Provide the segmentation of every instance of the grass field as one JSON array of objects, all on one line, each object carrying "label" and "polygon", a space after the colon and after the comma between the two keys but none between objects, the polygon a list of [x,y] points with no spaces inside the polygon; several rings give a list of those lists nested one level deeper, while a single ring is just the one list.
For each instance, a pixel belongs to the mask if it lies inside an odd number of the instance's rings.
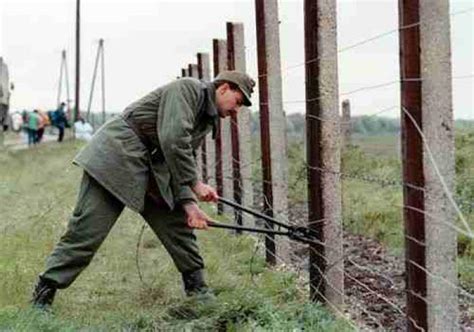
[{"label": "grass field", "polygon": [[[347,203],[344,208],[344,214],[346,225],[354,232],[371,236],[382,241],[396,252],[401,252],[404,244],[403,235],[403,222],[400,207],[403,203],[403,199],[401,187],[373,185],[354,180],[344,181],[344,201]],[[400,180],[401,169],[398,136],[379,136],[377,137],[357,137],[353,140],[357,147],[348,152],[345,158],[346,167],[349,172],[372,174],[378,179]],[[474,131],[459,129],[456,136],[455,165],[456,172],[454,197],[470,227],[474,230]],[[474,241],[462,234],[458,234],[458,267],[461,284],[470,291],[474,290]],[[454,223],[461,229],[465,229],[457,217]],[[376,195],[368,195],[372,191]]]},{"label": "grass field", "polygon": [[358,146],[364,152],[370,155],[375,155],[384,157],[389,158],[399,158],[400,154],[400,147],[399,136],[393,135],[364,136],[362,135],[353,135],[352,140],[353,145]]},{"label": "grass field", "polygon": [[[217,301],[206,305],[185,298],[181,286],[180,277],[161,245],[147,228],[137,257],[136,250],[142,222],[140,217],[128,211],[122,215],[91,264],[72,286],[58,294],[52,314],[43,314],[30,309],[28,303],[36,276],[43,268],[45,258],[63,232],[74,203],[81,171],[69,163],[82,144],[69,141],[61,145],[50,144],[27,150],[12,152],[0,151],[0,253],[0,331],[108,331],[112,330],[133,331],[177,330],[266,331],[340,331],[351,330],[350,325],[336,319],[319,305],[307,304],[307,293],[298,287],[295,274],[266,269],[261,255],[255,254],[255,239],[245,236],[237,237],[219,230],[201,231],[198,237],[206,261],[209,284],[216,290]],[[138,278],[137,258],[143,277],[143,282]]]},{"label": "grass field", "polygon": [[[342,183],[342,193],[344,229],[349,232],[366,236],[377,239],[395,254],[402,254],[404,249],[403,208],[403,187],[399,184],[395,184],[401,182],[401,160],[399,154],[398,136],[354,136],[352,141],[353,146],[344,152],[342,164],[342,172],[348,176],[344,177]],[[470,227],[474,230],[474,131],[459,130],[456,139],[456,185],[454,195],[455,199]],[[306,201],[306,190],[305,173],[300,171],[304,166],[304,156],[303,145],[295,142],[289,146],[290,169],[290,196],[292,200]],[[458,266],[461,285],[470,290],[474,290],[474,241],[459,233],[458,240]],[[453,222],[463,230],[463,226],[458,218]]]}]

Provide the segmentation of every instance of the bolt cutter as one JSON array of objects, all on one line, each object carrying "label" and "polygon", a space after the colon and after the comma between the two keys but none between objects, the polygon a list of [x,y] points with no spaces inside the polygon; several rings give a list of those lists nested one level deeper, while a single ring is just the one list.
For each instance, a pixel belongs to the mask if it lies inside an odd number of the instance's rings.
[{"label": "bolt cutter", "polygon": [[263,213],[251,209],[224,198],[217,199],[223,204],[230,206],[240,211],[248,213],[273,225],[279,226],[278,230],[270,228],[255,228],[238,225],[223,224],[215,221],[208,221],[207,223],[209,227],[228,229],[258,233],[287,236],[291,239],[300,242],[308,244],[322,244],[318,237],[318,233],[314,230],[307,227],[287,225]]}]

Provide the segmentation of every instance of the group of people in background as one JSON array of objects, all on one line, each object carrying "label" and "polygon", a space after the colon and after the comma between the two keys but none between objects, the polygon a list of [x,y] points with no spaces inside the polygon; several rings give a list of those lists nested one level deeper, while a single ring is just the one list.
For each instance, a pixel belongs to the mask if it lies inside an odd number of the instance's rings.
[{"label": "group of people in background", "polygon": [[58,130],[58,142],[62,142],[64,138],[64,129],[69,126],[67,117],[65,111],[65,103],[61,103],[59,107],[54,111],[44,112],[37,109],[30,111],[25,110],[21,113],[22,123],[22,129],[27,133],[28,141],[28,146],[40,143],[42,141],[45,129],[48,126],[55,126]]},{"label": "group of people in background", "polygon": [[[57,128],[57,142],[63,142],[65,129],[70,127],[70,126],[66,112],[66,104],[62,102],[56,110],[46,112],[36,109],[32,111],[23,110],[22,112],[16,112],[11,115],[12,129],[15,131],[22,131],[26,133],[28,146],[39,144],[42,140],[46,127],[50,126],[56,128]],[[92,137],[93,129],[91,125],[80,117],[77,122],[74,123],[75,138],[88,141]]]},{"label": "group of people in background", "polygon": [[35,109],[35,111],[29,112],[25,110],[22,114],[23,122],[23,129],[26,131],[28,139],[28,146],[38,144],[42,140],[44,132],[46,126],[50,124],[50,121],[48,117],[44,112],[40,112],[39,110]]}]

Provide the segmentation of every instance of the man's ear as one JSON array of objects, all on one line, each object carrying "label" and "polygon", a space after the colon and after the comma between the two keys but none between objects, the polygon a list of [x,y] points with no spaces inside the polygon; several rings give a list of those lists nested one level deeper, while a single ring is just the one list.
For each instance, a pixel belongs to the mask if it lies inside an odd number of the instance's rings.
[{"label": "man's ear", "polygon": [[221,86],[221,92],[222,94],[226,92],[230,87],[228,83],[223,83]]}]

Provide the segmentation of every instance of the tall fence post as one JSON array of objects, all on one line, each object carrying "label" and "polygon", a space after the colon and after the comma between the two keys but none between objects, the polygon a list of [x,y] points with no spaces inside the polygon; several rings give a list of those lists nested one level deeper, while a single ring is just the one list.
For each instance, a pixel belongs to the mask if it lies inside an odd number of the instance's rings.
[{"label": "tall fence post", "polygon": [[336,0],[304,0],[304,7],[306,82],[306,112],[308,180],[308,201],[309,215],[308,226],[317,232],[321,245],[310,245],[310,293],[311,299],[332,303],[331,307],[340,307],[344,300],[343,280],[344,274],[343,262],[340,181],[340,138],[337,63],[337,41]]},{"label": "tall fence post", "polygon": [[[212,138],[212,133],[207,135],[202,145],[202,167],[203,177],[204,181],[208,183],[213,186],[215,186],[215,167],[212,167],[214,163],[215,159],[215,145]],[[198,69],[198,75],[199,79],[209,82],[210,80],[210,61],[208,53],[197,53]]]},{"label": "tall fence post", "polygon": [[352,129],[351,114],[351,110],[350,101],[347,99],[342,102],[342,122],[341,126],[342,132],[342,141],[343,139],[342,145],[344,148],[348,147],[351,143]]},{"label": "tall fence post", "polygon": [[[200,146],[196,151],[196,160],[198,172],[199,179],[205,181],[203,177],[202,168],[203,170],[202,161],[202,151]],[[188,76],[194,78],[199,79],[198,66],[197,64],[189,64],[188,67]]]},{"label": "tall fence post", "polygon": [[[279,30],[278,11],[278,0],[255,0],[257,39],[260,113],[262,164],[264,201],[263,205],[265,214],[286,220],[288,216],[288,197],[287,193],[288,173],[286,122],[286,117],[283,109]],[[274,236],[266,236],[266,261],[270,264],[277,264],[277,257],[287,258],[289,254],[289,244],[286,238],[281,238],[276,241]],[[274,228],[268,222],[265,227]]]},{"label": "tall fence post", "polygon": [[[215,144],[216,154],[216,184],[218,195],[222,197],[229,198],[232,196],[232,155],[231,144],[230,119],[228,118],[223,119],[219,118]],[[222,71],[227,70],[227,40],[213,39],[213,52],[214,78]],[[221,203],[218,203],[218,214],[229,213],[231,210],[226,206]]]},{"label": "tall fence post", "polygon": [[449,6],[448,0],[434,2],[425,0],[415,1],[399,0],[400,42],[401,105],[402,145],[404,190],[405,243],[407,302],[407,322],[408,330],[453,331],[459,329],[456,263],[457,234],[449,224],[455,222],[454,208],[449,199],[454,187],[454,132],[452,106]]},{"label": "tall fence post", "polygon": [[196,64],[189,64],[188,67],[188,71],[189,77],[195,78],[197,79],[199,78],[198,71],[198,65]]},{"label": "tall fence post", "polygon": [[[456,261],[457,257],[457,232],[452,228],[444,224],[440,225],[437,221],[444,220],[454,224],[456,219],[455,212],[445,189],[451,194],[454,190],[455,168],[455,154],[451,75],[451,56],[449,0],[431,2],[433,1],[421,0],[420,5],[420,19],[421,47],[424,51],[421,60],[423,64],[422,77],[422,108],[423,130],[436,164],[446,183],[446,188],[444,188],[425,144],[423,153],[425,168],[425,208],[427,212],[425,229],[426,245],[426,267],[432,274],[427,277],[428,313],[428,328],[433,331],[448,331],[459,330],[459,317]],[[456,286],[450,286],[440,281],[439,277]]]},{"label": "tall fence post", "polygon": [[[253,207],[252,164],[252,152],[251,121],[250,109],[246,107],[242,107],[237,116],[232,116],[231,121],[232,147],[233,167],[233,180],[234,200],[238,203],[248,207]],[[242,23],[237,23],[227,22],[228,70],[238,70],[246,73],[244,32],[244,27]],[[241,211],[235,210],[236,223],[240,225],[253,223],[254,218],[248,215],[243,215]]]}]

